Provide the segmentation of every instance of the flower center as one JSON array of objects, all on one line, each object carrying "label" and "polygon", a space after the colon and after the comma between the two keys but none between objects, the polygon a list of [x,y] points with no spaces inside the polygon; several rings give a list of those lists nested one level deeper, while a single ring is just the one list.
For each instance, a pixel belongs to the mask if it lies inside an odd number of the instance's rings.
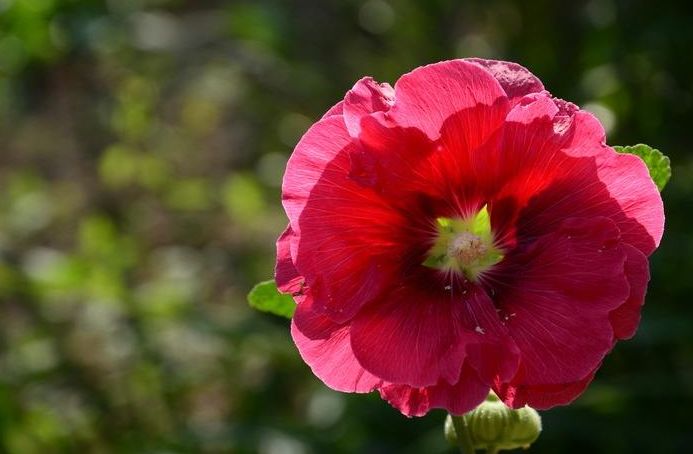
[{"label": "flower center", "polygon": [[465,266],[471,265],[486,255],[488,248],[481,237],[469,232],[463,232],[455,236],[449,244],[447,252],[448,257],[452,258],[458,261],[460,265]]},{"label": "flower center", "polygon": [[452,271],[464,275],[468,280],[476,281],[482,273],[488,270],[503,259],[502,251],[494,244],[493,235],[490,224],[490,218],[486,205],[475,215],[464,218],[436,218],[437,233],[436,238],[423,264],[429,267],[436,268],[448,272]]}]

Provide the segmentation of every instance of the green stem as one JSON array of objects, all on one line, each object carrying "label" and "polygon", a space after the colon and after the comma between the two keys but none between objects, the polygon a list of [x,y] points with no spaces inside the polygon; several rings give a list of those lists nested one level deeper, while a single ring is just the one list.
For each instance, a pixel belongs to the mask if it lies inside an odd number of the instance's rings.
[{"label": "green stem", "polygon": [[491,445],[491,446],[488,447],[486,451],[486,454],[496,454],[499,452],[499,448],[496,446]]},{"label": "green stem", "polygon": [[453,416],[452,419],[457,439],[457,443],[461,453],[464,454],[474,454],[475,452],[472,442],[470,433],[464,416]]}]

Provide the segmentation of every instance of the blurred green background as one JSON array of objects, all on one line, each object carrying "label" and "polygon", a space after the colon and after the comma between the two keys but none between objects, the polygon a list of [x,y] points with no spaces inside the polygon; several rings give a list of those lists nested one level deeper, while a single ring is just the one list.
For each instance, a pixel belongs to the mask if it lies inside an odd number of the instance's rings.
[{"label": "blurred green background", "polygon": [[575,102],[596,113],[608,128],[610,144],[648,143],[672,157],[674,177],[664,193],[668,227],[661,248],[652,258],[652,279],[642,326],[635,339],[617,345],[587,392],[571,406],[543,412],[545,431],[531,452],[681,453],[693,450],[693,304],[693,262],[693,160],[690,152],[693,96],[693,10],[689,1],[596,1],[310,0],[215,1],[211,0],[0,0],[0,452],[23,453],[444,453],[441,410],[419,419],[406,419],[374,395],[347,395],[330,391],[311,375],[290,341],[287,320],[249,310],[244,297],[252,284],[272,275],[275,239],[286,223],[279,201],[282,169],[300,134],[364,74],[391,82],[414,67],[439,60],[469,56],[509,59],[529,67],[555,95]]}]

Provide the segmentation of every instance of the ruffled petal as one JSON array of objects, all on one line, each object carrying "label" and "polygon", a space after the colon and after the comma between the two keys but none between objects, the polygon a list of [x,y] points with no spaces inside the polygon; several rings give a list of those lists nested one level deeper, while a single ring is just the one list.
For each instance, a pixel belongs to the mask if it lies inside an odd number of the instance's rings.
[{"label": "ruffled petal", "polygon": [[343,104],[344,118],[347,129],[352,137],[359,138],[361,127],[361,119],[372,112],[388,111],[394,102],[395,93],[393,88],[388,83],[378,83],[368,76],[358,81],[350,91],[346,95]]},{"label": "ruffled petal", "polygon": [[433,386],[422,388],[415,388],[404,385],[387,385],[379,389],[381,397],[406,416],[423,416],[432,408],[442,408],[455,415],[461,415],[475,408],[485,399],[489,392],[489,385],[481,381],[474,370],[467,366],[462,369],[458,383],[451,385],[443,381]]},{"label": "ruffled petal", "polygon": [[336,324],[326,317],[314,311],[312,298],[309,291],[298,306],[291,324],[291,334],[302,358],[311,368],[314,374],[328,386],[336,391],[362,393],[369,392],[383,385],[383,381],[366,371],[357,361],[351,348],[349,326]]},{"label": "ruffled petal", "polygon": [[489,280],[497,284],[496,303],[507,322],[507,329],[522,353],[519,371],[509,384],[515,386],[558,384],[576,382],[594,370],[613,345],[614,337],[608,314],[627,300],[631,289],[624,274],[626,255],[619,241],[619,230],[609,218],[571,218],[562,222],[557,230],[538,239],[531,245],[510,253]]},{"label": "ruffled petal", "polygon": [[280,292],[292,294],[300,292],[303,286],[304,280],[295,267],[291,255],[291,242],[294,237],[290,224],[281,235],[276,243],[277,253],[277,259],[275,269],[275,280],[277,287]]},{"label": "ruffled petal", "polygon": [[520,385],[500,384],[494,386],[494,390],[505,404],[513,408],[519,408],[528,405],[538,410],[542,410],[549,409],[558,405],[567,405],[576,399],[586,388],[591,383],[598,368],[597,367],[585,377],[572,383],[568,383],[541,385]]},{"label": "ruffled petal", "polygon": [[630,286],[630,293],[628,298],[625,303],[612,311],[609,316],[612,326],[614,330],[614,334],[617,339],[627,339],[632,337],[635,333],[640,321],[641,308],[644,303],[647,286],[650,277],[647,257],[637,249],[625,243],[622,247],[626,253],[625,274]]},{"label": "ruffled petal", "polygon": [[500,84],[513,105],[522,97],[531,93],[544,91],[544,87],[541,81],[528,70],[524,67],[516,63],[510,62],[477,58],[469,58],[463,60],[478,64],[482,66],[493,75],[493,76]]}]

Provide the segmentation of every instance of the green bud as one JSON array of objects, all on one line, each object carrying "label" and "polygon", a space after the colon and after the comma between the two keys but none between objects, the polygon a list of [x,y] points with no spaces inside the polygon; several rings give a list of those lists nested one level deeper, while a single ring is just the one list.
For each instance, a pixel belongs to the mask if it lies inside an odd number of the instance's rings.
[{"label": "green bud", "polygon": [[484,449],[490,452],[520,448],[526,448],[537,439],[541,431],[541,419],[537,411],[528,406],[518,409],[512,409],[506,406],[492,391],[484,402],[473,410],[461,416],[448,416],[445,423],[445,435],[447,440],[453,444],[465,447],[467,451],[479,449]]}]

